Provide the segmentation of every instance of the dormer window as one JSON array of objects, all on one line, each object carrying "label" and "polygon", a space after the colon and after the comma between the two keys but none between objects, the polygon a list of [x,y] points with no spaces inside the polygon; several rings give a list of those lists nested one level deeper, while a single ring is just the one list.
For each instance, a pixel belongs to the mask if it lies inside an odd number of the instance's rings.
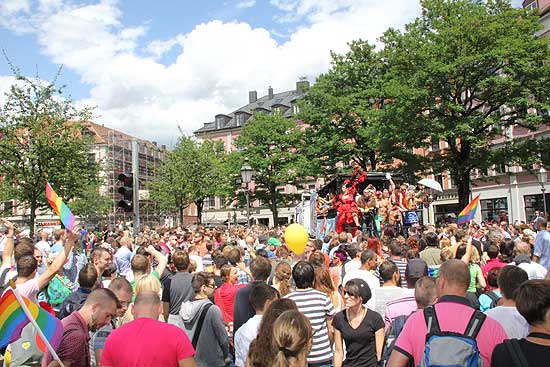
[{"label": "dormer window", "polygon": [[247,113],[241,112],[242,113],[237,113],[235,114],[235,118],[236,126],[243,126],[244,124],[247,120],[249,116]]}]

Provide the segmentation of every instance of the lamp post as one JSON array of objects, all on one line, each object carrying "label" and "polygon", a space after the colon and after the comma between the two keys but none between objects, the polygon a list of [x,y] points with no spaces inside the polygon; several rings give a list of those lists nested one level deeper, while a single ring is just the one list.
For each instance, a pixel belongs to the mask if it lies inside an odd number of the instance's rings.
[{"label": "lamp post", "polygon": [[246,190],[247,212],[247,228],[250,224],[250,207],[249,188],[249,184],[252,180],[252,176],[253,172],[252,168],[249,164],[248,162],[248,158],[245,158],[245,160],[240,170],[241,174],[242,182],[244,183]]},{"label": "lamp post", "polygon": [[542,218],[546,219],[547,217],[547,208],[545,196],[545,184],[547,180],[547,172],[544,167],[541,166],[537,175],[538,180],[541,187],[541,190],[543,199],[544,217]]}]

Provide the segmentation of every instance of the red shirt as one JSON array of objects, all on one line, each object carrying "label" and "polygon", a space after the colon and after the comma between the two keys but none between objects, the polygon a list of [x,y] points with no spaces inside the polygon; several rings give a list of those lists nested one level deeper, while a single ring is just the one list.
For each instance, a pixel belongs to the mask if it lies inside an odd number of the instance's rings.
[{"label": "red shirt", "polygon": [[214,297],[215,304],[219,307],[222,312],[222,317],[224,322],[233,322],[234,302],[237,290],[238,290],[246,286],[246,284],[233,285],[224,282],[215,292]]},{"label": "red shirt", "polygon": [[127,367],[138,366],[142,367],[155,366],[178,367],[178,361],[195,356],[195,352],[189,339],[184,331],[176,326],[148,318],[139,318],[114,330],[107,339],[102,354],[100,366]]},{"label": "red shirt", "polygon": [[[62,341],[56,352],[61,360],[64,361],[71,362],[72,366],[90,367],[89,334],[87,324],[78,311],[75,311],[62,320],[63,330]],[[43,367],[47,366],[53,359],[53,358],[47,349],[42,362]]]},{"label": "red shirt", "polygon": [[494,259],[489,259],[486,264],[480,269],[482,269],[482,273],[485,279],[486,280],[487,280],[487,276],[490,270],[496,268],[501,268],[507,265],[506,263],[501,262],[499,258],[498,257]]}]

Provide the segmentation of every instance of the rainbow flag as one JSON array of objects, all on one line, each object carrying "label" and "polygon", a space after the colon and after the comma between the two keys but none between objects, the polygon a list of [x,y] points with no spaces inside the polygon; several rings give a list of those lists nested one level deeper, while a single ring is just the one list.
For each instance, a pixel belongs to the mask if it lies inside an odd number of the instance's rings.
[{"label": "rainbow flag", "polygon": [[459,213],[457,223],[459,226],[468,222],[474,218],[478,206],[480,194],[478,196],[471,201],[463,210]]},{"label": "rainbow flag", "polygon": [[[30,321],[14,293],[13,289],[8,288],[5,292],[0,300],[0,348],[5,346],[15,341],[20,338],[22,330]],[[63,332],[63,327],[61,321],[40,307],[23,296],[18,296],[23,300],[31,315],[51,345],[55,349],[60,345]],[[44,344],[37,338],[40,350],[45,351]]]},{"label": "rainbow flag", "polygon": [[75,217],[67,206],[56,193],[48,182],[46,182],[46,197],[49,203],[54,211],[60,218],[60,219],[67,230],[72,231],[74,227],[75,223]]}]

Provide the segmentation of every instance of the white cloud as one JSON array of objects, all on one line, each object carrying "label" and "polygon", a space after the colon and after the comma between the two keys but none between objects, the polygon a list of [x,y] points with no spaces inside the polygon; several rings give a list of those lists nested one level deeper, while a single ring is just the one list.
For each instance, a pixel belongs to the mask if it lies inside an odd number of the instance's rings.
[{"label": "white cloud", "polygon": [[[308,21],[293,32],[285,43],[279,45],[268,30],[237,21],[225,23],[215,19],[198,25],[186,35],[176,34],[169,40],[157,40],[144,45],[141,37],[155,24],[130,26],[122,24],[122,14],[115,0],[102,0],[90,5],[77,5],[59,0],[41,0],[37,9],[22,8],[11,14],[29,25],[24,31],[34,33],[42,53],[56,63],[62,64],[80,76],[83,83],[90,87],[90,98],[76,104],[97,106],[96,121],[137,136],[167,144],[175,143],[178,123],[187,133],[191,133],[220,113],[228,113],[248,102],[248,90],[257,90],[260,96],[266,94],[270,84],[276,92],[292,89],[300,76],[307,76],[312,83],[318,74],[327,71],[330,66],[330,51],[345,52],[349,41],[360,38],[374,42],[389,26],[400,27],[419,13],[420,7],[416,1],[404,0],[385,1],[363,0],[328,0],[272,1],[283,15],[295,15]],[[163,54],[177,46],[182,47],[173,63],[165,65],[157,61]],[[2,26],[15,32],[21,31],[16,24],[2,22]],[[7,14],[4,8],[0,8],[0,20]]]},{"label": "white cloud", "polygon": [[241,9],[254,7],[256,3],[256,1],[254,0],[242,0],[237,3],[237,8],[241,8]]}]

